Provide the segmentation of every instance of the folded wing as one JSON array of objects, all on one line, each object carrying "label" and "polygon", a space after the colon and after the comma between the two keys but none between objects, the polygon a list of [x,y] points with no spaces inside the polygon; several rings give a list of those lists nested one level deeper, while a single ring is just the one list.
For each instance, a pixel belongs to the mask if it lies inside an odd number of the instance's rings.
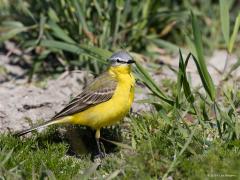
[{"label": "folded wing", "polygon": [[60,118],[78,113],[98,104],[108,101],[113,95],[117,86],[117,82],[115,78],[107,72],[104,73],[94,80],[84,89],[82,93],[77,96],[71,101],[70,100],[69,104],[52,118],[52,120],[55,120]]}]

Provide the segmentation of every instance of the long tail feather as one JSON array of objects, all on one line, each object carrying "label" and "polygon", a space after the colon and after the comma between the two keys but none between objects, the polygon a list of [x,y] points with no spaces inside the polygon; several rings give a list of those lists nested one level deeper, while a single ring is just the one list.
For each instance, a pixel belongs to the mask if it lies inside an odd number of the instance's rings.
[{"label": "long tail feather", "polygon": [[40,128],[48,126],[54,124],[58,123],[55,121],[50,120],[50,121],[45,122],[39,125],[36,125],[28,129],[18,132],[13,135],[17,136],[21,136],[33,131]]}]

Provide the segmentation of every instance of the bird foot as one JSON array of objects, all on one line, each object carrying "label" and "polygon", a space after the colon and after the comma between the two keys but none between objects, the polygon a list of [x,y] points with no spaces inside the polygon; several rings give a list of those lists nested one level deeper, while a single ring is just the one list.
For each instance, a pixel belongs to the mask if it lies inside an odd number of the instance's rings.
[{"label": "bird foot", "polygon": [[94,158],[98,158],[102,159],[106,157],[106,153],[102,152],[100,152],[94,156],[96,157]]},{"label": "bird foot", "polygon": [[97,154],[92,155],[92,158],[91,158],[93,162],[97,162],[100,161],[106,157],[106,154],[102,152],[100,152]]}]

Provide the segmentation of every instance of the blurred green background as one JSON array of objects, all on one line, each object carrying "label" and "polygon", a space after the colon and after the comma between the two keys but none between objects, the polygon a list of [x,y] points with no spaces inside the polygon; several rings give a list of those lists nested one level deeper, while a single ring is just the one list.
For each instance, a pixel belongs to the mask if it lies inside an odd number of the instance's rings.
[{"label": "blurred green background", "polygon": [[[95,0],[57,0],[53,1],[23,0],[0,0],[0,45],[1,51],[4,51],[4,41],[10,40],[16,43],[23,51],[31,56],[31,60],[20,59],[32,68],[31,73],[42,71],[55,72],[60,72],[77,68],[80,69],[89,69],[98,74],[102,69],[101,56],[90,62],[92,52],[86,51],[78,46],[93,46],[112,51],[123,49],[145,55],[153,61],[159,57],[159,51],[170,53],[178,52],[178,47],[187,48],[191,47],[192,32],[190,16],[190,10],[197,16],[201,29],[204,48],[207,54],[211,54],[215,49],[224,48],[224,40],[221,28],[221,23],[219,1],[215,0],[190,0],[186,1],[174,0],[167,1],[159,0],[148,0],[144,1],[132,0],[101,1]],[[233,27],[239,8],[239,1],[230,0],[225,4],[228,4],[230,11],[230,27]]]}]

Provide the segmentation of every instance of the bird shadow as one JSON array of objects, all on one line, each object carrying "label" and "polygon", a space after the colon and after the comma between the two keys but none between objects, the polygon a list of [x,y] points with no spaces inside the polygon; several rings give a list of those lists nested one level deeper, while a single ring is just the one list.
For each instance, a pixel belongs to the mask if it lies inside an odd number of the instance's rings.
[{"label": "bird shadow", "polygon": [[[42,142],[46,141],[49,143],[65,143],[68,145],[68,149],[66,153],[67,155],[71,156],[80,157],[83,155],[91,155],[92,159],[94,159],[94,156],[98,154],[98,151],[96,142],[95,137],[95,133],[91,128],[80,126],[69,125],[56,131],[54,127],[49,129],[48,133],[38,136],[36,140],[39,144],[45,144],[40,142]],[[115,127],[105,128],[101,129],[101,135],[102,139],[100,139],[101,146],[103,151],[107,154],[115,153],[119,150],[117,146],[109,141],[111,141],[122,142],[122,135],[119,126],[113,126]],[[102,140],[104,139],[108,140],[108,141]],[[44,148],[44,145],[40,147]]]}]

